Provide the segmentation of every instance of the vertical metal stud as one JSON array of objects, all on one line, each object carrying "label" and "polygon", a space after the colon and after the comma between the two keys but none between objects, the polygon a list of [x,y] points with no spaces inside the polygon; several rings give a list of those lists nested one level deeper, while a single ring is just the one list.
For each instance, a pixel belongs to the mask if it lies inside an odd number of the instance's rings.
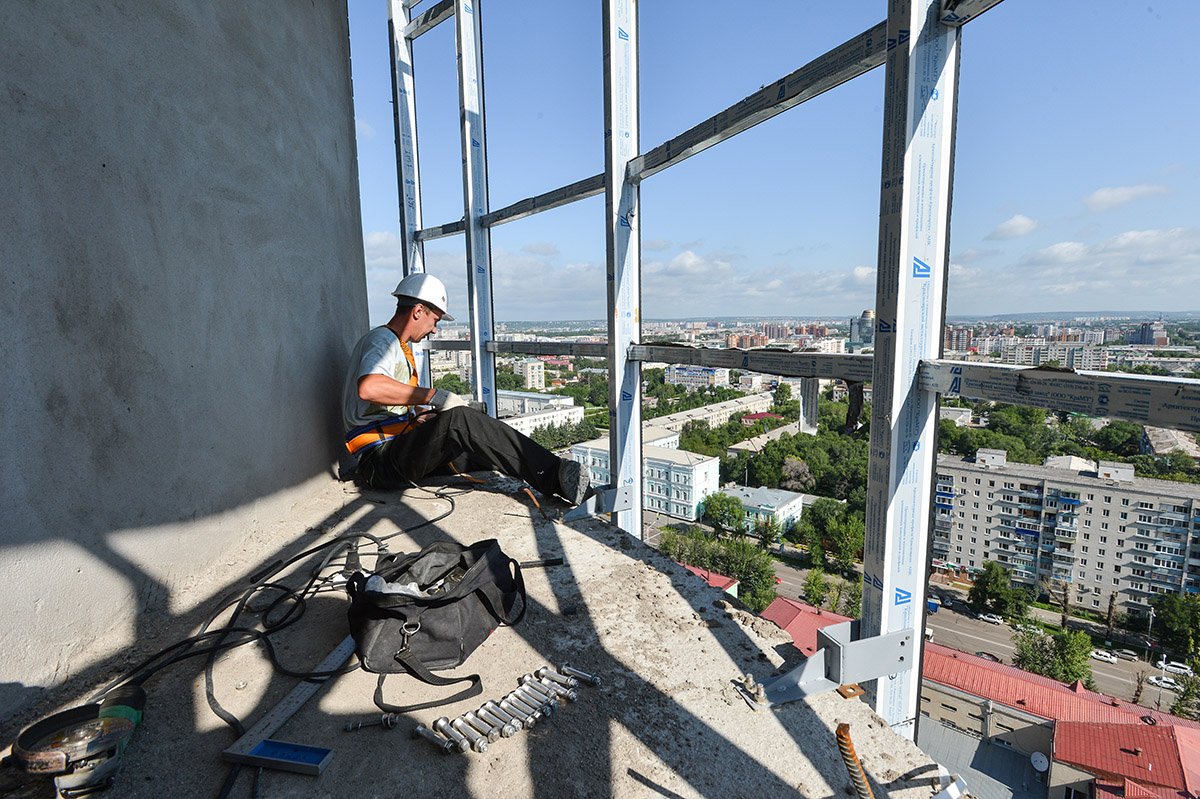
[{"label": "vertical metal stud", "polygon": [[490,255],[490,231],[480,221],[488,211],[487,169],[480,11],[481,0],[455,0],[455,16],[462,145],[465,237],[469,314],[472,336],[472,381],[476,399],[485,403],[489,414],[496,417],[495,355],[487,350],[487,344],[494,339],[494,320]]},{"label": "vertical metal stud", "polygon": [[[409,3],[398,0],[388,0],[389,42],[392,61],[392,83],[394,134],[395,138],[401,234],[401,253],[404,276],[425,271],[423,243],[417,240],[416,233],[422,225],[417,142],[414,71],[412,41],[403,34],[410,20]],[[425,385],[430,385],[429,359],[427,345],[421,344],[413,348],[421,379]]]},{"label": "vertical metal stud", "polygon": [[628,176],[628,163],[639,154],[638,43],[637,0],[603,0],[605,136],[605,169],[607,293],[610,393],[610,457],[612,484],[631,491],[632,508],[614,513],[616,526],[642,539],[643,494],[641,408],[641,362],[628,359],[629,347],[640,344],[641,322],[639,187]]},{"label": "vertical metal stud", "polygon": [[[905,630],[918,631],[923,622],[937,423],[936,393],[919,389],[915,375],[920,361],[939,357],[944,319],[944,291],[947,267],[960,30],[939,23],[940,0],[889,0],[883,148],[872,414],[866,528],[862,631],[864,637]],[[873,692],[875,710],[899,733],[914,738],[920,678],[919,647],[908,671],[877,680]]]}]

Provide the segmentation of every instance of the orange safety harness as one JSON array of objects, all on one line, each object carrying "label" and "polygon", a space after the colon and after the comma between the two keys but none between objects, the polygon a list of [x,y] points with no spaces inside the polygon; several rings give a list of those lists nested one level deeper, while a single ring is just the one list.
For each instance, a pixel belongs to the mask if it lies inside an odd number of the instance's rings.
[{"label": "orange safety harness", "polygon": [[[396,415],[353,428],[346,433],[345,446],[350,454],[356,454],[406,432],[414,426],[417,414],[411,406],[409,411],[402,415]],[[411,370],[407,384],[415,387],[419,385],[417,369],[412,351],[407,343],[400,341],[400,345]]]}]

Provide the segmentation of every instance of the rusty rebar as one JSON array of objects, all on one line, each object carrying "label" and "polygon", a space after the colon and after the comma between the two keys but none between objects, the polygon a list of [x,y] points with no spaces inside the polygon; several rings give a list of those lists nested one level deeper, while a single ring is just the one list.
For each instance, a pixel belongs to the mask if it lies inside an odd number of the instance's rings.
[{"label": "rusty rebar", "polygon": [[850,734],[850,724],[842,723],[837,726],[836,736],[839,749],[853,785],[858,799],[875,799],[851,739]]}]

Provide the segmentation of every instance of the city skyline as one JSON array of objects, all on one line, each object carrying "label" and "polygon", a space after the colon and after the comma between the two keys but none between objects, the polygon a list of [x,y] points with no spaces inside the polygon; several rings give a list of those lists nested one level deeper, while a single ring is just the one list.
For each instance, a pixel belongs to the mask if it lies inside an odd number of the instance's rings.
[{"label": "city skyline", "polygon": [[[1066,33],[1027,4],[1003,3],[964,29],[948,298],[950,316],[983,316],[1070,307],[1083,314],[1119,306],[1146,313],[1188,310],[1200,292],[1200,162],[1191,143],[1199,119],[1187,78],[1200,70],[1200,57],[1186,40],[1186,16],[1200,22],[1199,8],[1100,10],[1076,0],[1060,11],[1072,24]],[[642,191],[644,317],[735,316],[847,317],[874,305],[883,70],[878,69],[645,181]],[[599,4],[585,8],[532,0],[516,6],[483,7],[491,205],[494,209],[602,170]],[[858,3],[810,14],[783,4],[729,26],[716,3],[699,2],[689,15],[656,4],[641,7],[642,150],[648,150],[883,19],[883,3]],[[593,198],[492,230],[496,316],[503,321],[604,318],[603,198]],[[388,293],[400,275],[386,26],[381,4],[353,2],[350,11],[365,256],[372,322],[382,322],[390,312]],[[462,217],[453,28],[445,23],[415,43],[419,138],[426,226]],[[459,311],[466,307],[462,241],[461,235],[426,244],[428,270],[446,279]],[[1075,38],[1082,42],[1121,41],[1121,47],[1063,46]],[[716,38],[732,57],[712,58]]]}]

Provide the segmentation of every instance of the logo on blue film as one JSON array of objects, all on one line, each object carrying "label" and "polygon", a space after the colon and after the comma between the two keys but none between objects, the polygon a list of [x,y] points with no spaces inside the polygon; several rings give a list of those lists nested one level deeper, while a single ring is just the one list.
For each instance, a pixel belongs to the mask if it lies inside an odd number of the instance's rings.
[{"label": "logo on blue film", "polygon": [[622,402],[631,402],[633,398],[632,394],[630,392],[622,390],[620,396]]},{"label": "logo on blue film", "polygon": [[479,274],[484,274],[486,270],[483,266],[477,266],[475,271]]},{"label": "logo on blue film", "polygon": [[621,227],[632,228],[626,216],[619,216],[618,220]]},{"label": "logo on blue film", "polygon": [[483,395],[487,395],[491,393],[491,389],[489,387],[485,386],[483,388]]},{"label": "logo on blue film", "polygon": [[472,137],[471,142],[472,146],[477,148],[481,146],[480,141]]},{"label": "logo on blue film", "polygon": [[784,98],[785,90],[785,85],[783,81],[780,81],[778,91],[776,96],[776,100],[779,101]]},{"label": "logo on blue film", "polygon": [[750,360],[748,355],[744,355],[742,361],[742,368],[749,368],[749,360]]},{"label": "logo on blue film", "polygon": [[897,587],[895,591],[894,605],[897,606],[910,603],[912,596],[910,592]]},{"label": "logo on blue film", "polygon": [[931,277],[932,271],[930,266],[917,257],[913,257],[913,267],[912,276],[915,278],[927,278]]},{"label": "logo on blue film", "polygon": [[473,12],[473,8],[472,6],[468,4],[464,4],[464,9],[465,13],[472,14]]},{"label": "logo on blue film", "polygon": [[870,585],[879,590],[882,590],[883,584],[879,578],[873,575],[864,572],[864,584]]},{"label": "logo on blue film", "polygon": [[621,40],[628,41],[630,37],[627,31],[622,28],[618,27],[618,38]]},{"label": "logo on blue film", "polygon": [[951,382],[948,393],[955,394],[961,393],[961,377],[954,377]]},{"label": "logo on blue film", "polygon": [[901,44],[905,43],[909,40],[910,36],[910,31],[906,29],[901,29],[899,32],[899,41]]},{"label": "logo on blue film", "polygon": [[894,328],[892,324],[884,320],[880,319],[877,325],[877,329],[879,333],[890,333],[894,332]]}]

